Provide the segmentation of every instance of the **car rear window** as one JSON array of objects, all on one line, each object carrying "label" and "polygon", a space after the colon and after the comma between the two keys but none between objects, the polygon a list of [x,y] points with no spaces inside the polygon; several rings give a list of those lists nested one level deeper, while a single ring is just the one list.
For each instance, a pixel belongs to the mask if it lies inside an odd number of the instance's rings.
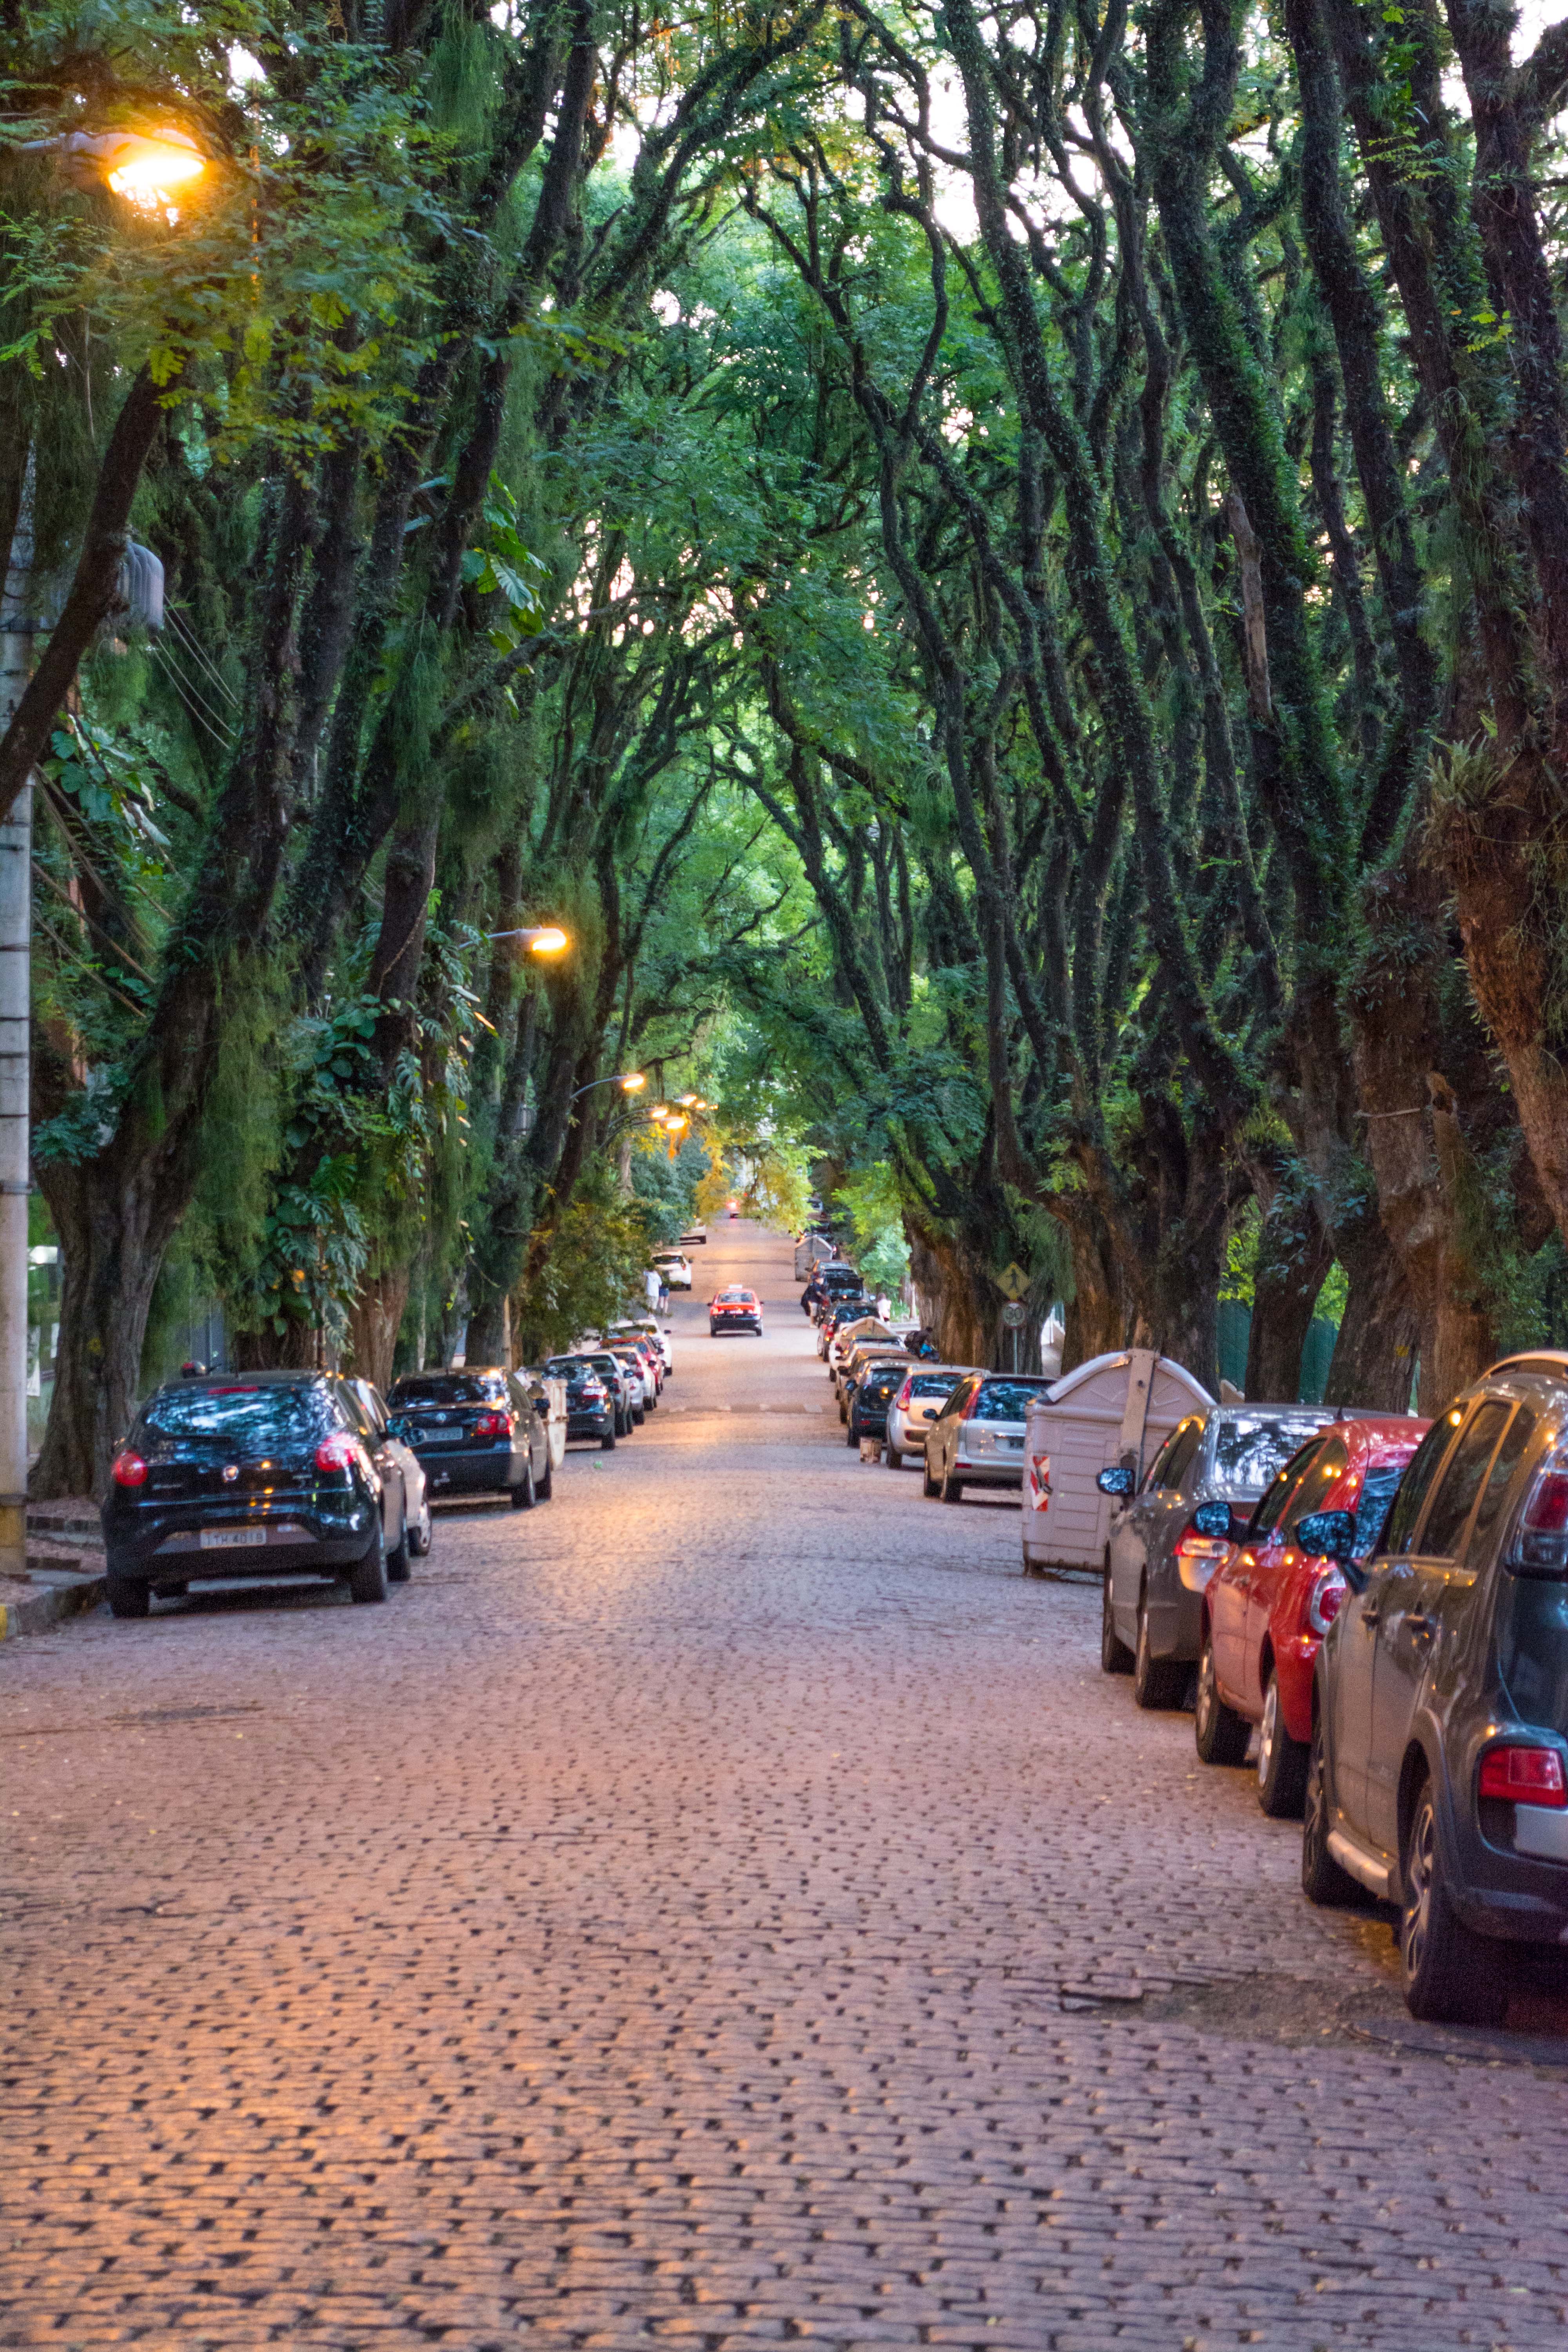
[{"label": "car rear window", "polygon": [[1322,1424],[1315,1420],[1237,1414],[1218,1423],[1211,1475],[1215,1484],[1239,1496],[1260,1496],[1282,1465]]},{"label": "car rear window", "polygon": [[979,1420],[1023,1423],[1029,1404],[1043,1394],[1048,1383],[1042,1379],[1031,1381],[1011,1380],[988,1381],[981,1391],[973,1417]]},{"label": "car rear window", "polygon": [[910,1383],[910,1399],[949,1395],[961,1374],[920,1374],[912,1377]]},{"label": "car rear window", "polygon": [[581,1360],[574,1358],[559,1358],[547,1360],[545,1373],[547,1377],[574,1381],[584,1378],[592,1368]]},{"label": "car rear window", "polygon": [[312,1439],[326,1430],[343,1425],[340,1409],[325,1390],[319,1387],[251,1386],[237,1383],[234,1387],[173,1390],[153,1397],[143,1409],[141,1426],[150,1433],[174,1438],[219,1438],[233,1447],[267,1452]]},{"label": "car rear window", "polygon": [[401,1407],[425,1405],[447,1407],[477,1402],[503,1403],[507,1401],[504,1379],[500,1376],[483,1376],[460,1372],[434,1375],[408,1376],[398,1381],[394,1389],[392,1402]]}]

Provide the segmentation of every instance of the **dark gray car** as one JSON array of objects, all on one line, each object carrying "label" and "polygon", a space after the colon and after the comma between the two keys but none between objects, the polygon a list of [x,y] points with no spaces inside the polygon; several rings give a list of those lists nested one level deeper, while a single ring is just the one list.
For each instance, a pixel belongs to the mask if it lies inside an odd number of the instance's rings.
[{"label": "dark gray car", "polygon": [[1244,1402],[1218,1406],[1185,1416],[1161,1447],[1135,1494],[1126,1470],[1107,1470],[1099,1476],[1102,1490],[1126,1497],[1113,1513],[1107,1553],[1101,1662],[1108,1673],[1133,1668],[1134,1696],[1142,1707],[1179,1706],[1200,1648],[1202,1596],[1182,1580],[1176,1549],[1191,1532],[1194,1512],[1205,1502],[1235,1505],[1237,1523],[1245,1519],[1280,1466],[1319,1427],[1334,1417],[1331,1408]]},{"label": "dark gray car", "polygon": [[1405,1473],[1378,1549],[1363,1566],[1351,1558],[1344,1514],[1326,1511],[1302,1522],[1297,1533],[1338,1559],[1348,1589],[1317,1659],[1302,1856],[1303,1885],[1313,1902],[1333,1901],[1358,1885],[1401,1906],[1401,1960],[1406,2002],[1417,2017],[1496,2021],[1507,2005],[1510,1943],[1561,1948],[1568,1937],[1568,1356],[1543,1353],[1506,1360],[1473,1384],[1430,1430]]}]

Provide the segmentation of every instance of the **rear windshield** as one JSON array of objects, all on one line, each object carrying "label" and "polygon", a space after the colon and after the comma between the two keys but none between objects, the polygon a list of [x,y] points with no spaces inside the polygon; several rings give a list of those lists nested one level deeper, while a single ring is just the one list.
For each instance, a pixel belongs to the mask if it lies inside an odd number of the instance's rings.
[{"label": "rear windshield", "polygon": [[941,1374],[927,1373],[913,1376],[910,1382],[910,1397],[944,1397],[950,1393],[962,1375],[957,1373]]},{"label": "rear windshield", "polygon": [[733,1287],[722,1289],[717,1296],[720,1301],[749,1303],[753,1299],[754,1294],[749,1290]]},{"label": "rear windshield", "polygon": [[981,1390],[972,1418],[987,1421],[1024,1422],[1029,1404],[1043,1394],[1048,1383],[1043,1379],[1034,1381],[1011,1380],[988,1381]]},{"label": "rear windshield", "polygon": [[416,1405],[449,1406],[478,1402],[500,1403],[507,1402],[504,1380],[499,1375],[468,1374],[461,1371],[437,1375],[408,1376],[397,1381],[392,1392],[393,1405],[406,1407]]},{"label": "rear windshield", "polygon": [[901,1385],[903,1375],[901,1367],[874,1368],[864,1385],[868,1393],[881,1396],[889,1395]]},{"label": "rear windshield", "polygon": [[1212,1475],[1214,1483],[1238,1496],[1260,1496],[1289,1457],[1322,1426],[1318,1420],[1258,1416],[1240,1413],[1218,1423]]},{"label": "rear windshield", "polygon": [[593,1368],[582,1360],[574,1358],[558,1358],[548,1360],[545,1369],[546,1376],[572,1381],[584,1379]]},{"label": "rear windshield", "polygon": [[237,1383],[234,1388],[194,1388],[169,1391],[151,1398],[142,1411],[142,1426],[152,1434],[180,1438],[218,1437],[234,1448],[267,1452],[318,1437],[323,1431],[342,1426],[342,1416],[327,1391],[321,1387],[247,1386]]}]

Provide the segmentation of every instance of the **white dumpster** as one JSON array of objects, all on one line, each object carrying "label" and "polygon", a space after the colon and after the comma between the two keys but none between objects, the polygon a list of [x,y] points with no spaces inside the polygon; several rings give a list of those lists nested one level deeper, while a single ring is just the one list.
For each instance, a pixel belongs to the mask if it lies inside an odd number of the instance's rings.
[{"label": "white dumpster", "polygon": [[1025,1570],[1050,1569],[1102,1570],[1108,1539],[1110,1500],[1095,1485],[1100,1470],[1127,1460],[1141,1478],[1158,1447],[1184,1414],[1211,1408],[1215,1402],[1184,1367],[1150,1350],[1128,1350],[1099,1356],[1068,1372],[1029,1408],[1026,1426],[1022,1545]]}]

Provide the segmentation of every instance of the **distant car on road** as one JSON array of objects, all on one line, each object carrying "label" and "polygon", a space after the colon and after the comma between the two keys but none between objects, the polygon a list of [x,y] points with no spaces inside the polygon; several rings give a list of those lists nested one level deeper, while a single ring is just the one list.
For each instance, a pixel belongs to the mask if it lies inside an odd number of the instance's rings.
[{"label": "distant car on road", "polygon": [[928,1427],[960,1379],[966,1376],[967,1369],[923,1363],[909,1369],[889,1406],[886,1438],[888,1466],[898,1469],[906,1454],[924,1455]]},{"label": "distant car on road", "polygon": [[729,1335],[750,1329],[759,1337],[763,1335],[763,1303],[753,1289],[741,1286],[731,1286],[718,1291],[709,1303],[710,1336]]},{"label": "distant car on road", "polygon": [[951,1503],[961,1501],[965,1486],[1021,1489],[1023,1481],[1025,1422],[1029,1402],[1050,1385],[1041,1377],[981,1371],[964,1375],[956,1384],[926,1430],[923,1494]]},{"label": "distant car on road", "polygon": [[460,1368],[406,1375],[395,1383],[388,1402],[395,1433],[405,1438],[418,1455],[433,1495],[438,1498],[466,1494],[506,1493],[515,1508],[528,1508],[551,1496],[552,1481],[546,1425],[524,1381],[503,1367]]},{"label": "distant car on road", "polygon": [[188,1377],[158,1389],[143,1403],[114,1463],[100,1516],[105,1551],[107,1596],[114,1617],[145,1618],[153,1594],[179,1597],[191,1580],[300,1573],[346,1580],[355,1602],[384,1601],[389,1582],[408,1576],[408,1518],[398,1453],[374,1431],[363,1403],[339,1374],[288,1371]]},{"label": "distant car on road", "polygon": [[1300,1542],[1337,1559],[1349,1589],[1319,1651],[1303,1830],[1302,1882],[1310,1901],[1334,1902],[1358,1885],[1400,1906],[1400,1958],[1405,2000],[1416,2017],[1496,2022],[1507,2008],[1515,1948],[1523,1943],[1561,1952],[1568,1936],[1568,1354],[1542,1351],[1497,1363],[1430,1428],[1400,1483],[1380,1545],[1364,1563],[1353,1558],[1355,1522],[1348,1512],[1316,1513],[1298,1524]]},{"label": "distant car on road", "polygon": [[1215,1571],[1241,1535],[1256,1504],[1295,1450],[1334,1417],[1331,1408],[1251,1402],[1209,1408],[1185,1414],[1161,1446],[1134,1495],[1135,1474],[1124,1465],[1101,1470],[1097,1484],[1121,1505],[1111,1518],[1102,1610],[1102,1668],[1112,1673],[1132,1670],[1136,1702],[1146,1708],[1178,1706],[1201,1645],[1201,1597],[1189,1579],[1196,1563]]},{"label": "distant car on road", "polygon": [[1274,1817],[1299,1816],[1304,1796],[1310,1735],[1313,1672],[1319,1643],[1348,1590],[1339,1564],[1303,1549],[1298,1532],[1306,1517],[1327,1509],[1354,1514],[1353,1559],[1366,1559],[1378,1540],[1396,1487],[1428,1424],[1414,1417],[1367,1415],[1334,1422],[1303,1445],[1277,1475],[1252,1514],[1242,1539],[1210,1576],[1202,1561],[1178,1558],[1184,1583],[1199,1591],[1203,1613],[1194,1727],[1198,1755],[1204,1761],[1232,1765],[1243,1761],[1254,1724],[1258,1727],[1258,1794],[1264,1811]]},{"label": "distant car on road", "polygon": [[672,1292],[678,1290],[689,1291],[693,1286],[693,1271],[689,1259],[679,1251],[657,1251],[649,1259],[653,1269],[661,1276],[668,1289]]},{"label": "distant car on road", "polygon": [[706,1225],[701,1223],[696,1223],[682,1232],[679,1237],[679,1246],[682,1251],[697,1245],[705,1245],[708,1238]]}]

